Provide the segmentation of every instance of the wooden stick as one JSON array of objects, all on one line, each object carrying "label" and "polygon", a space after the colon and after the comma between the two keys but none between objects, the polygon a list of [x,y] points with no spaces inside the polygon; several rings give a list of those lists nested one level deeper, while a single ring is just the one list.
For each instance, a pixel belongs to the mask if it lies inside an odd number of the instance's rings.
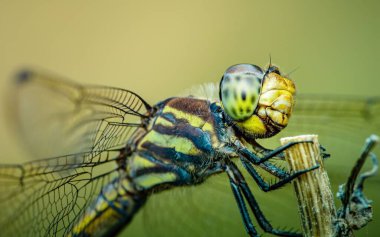
[{"label": "wooden stick", "polygon": [[334,234],[333,222],[336,217],[336,210],[328,176],[323,164],[320,152],[320,148],[317,135],[301,135],[303,136],[281,138],[282,146],[290,142],[307,141],[313,141],[313,143],[300,143],[293,146],[285,151],[286,159],[292,171],[297,171],[307,169],[317,165],[321,166],[317,169],[302,175],[294,181],[294,188],[298,200],[299,210],[301,215],[302,227],[304,236],[308,237],[333,236]]}]

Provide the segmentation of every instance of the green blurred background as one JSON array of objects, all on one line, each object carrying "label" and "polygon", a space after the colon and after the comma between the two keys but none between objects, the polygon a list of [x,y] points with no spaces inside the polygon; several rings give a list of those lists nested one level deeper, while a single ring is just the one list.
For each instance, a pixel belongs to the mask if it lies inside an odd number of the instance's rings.
[{"label": "green blurred background", "polygon": [[[376,1],[172,1],[38,1],[12,1],[0,0],[0,93],[3,101],[9,87],[11,75],[22,67],[42,68],[82,83],[100,84],[125,88],[135,91],[152,104],[162,99],[172,96],[193,85],[205,82],[217,82],[227,67],[237,63],[252,63],[261,66],[268,65],[270,53],[274,64],[278,64],[284,73],[299,68],[292,76],[300,93],[380,95],[380,78],[377,70],[380,59],[380,4]],[[246,236],[241,220],[225,177],[208,180],[206,185],[163,193],[152,199],[122,235],[127,236],[147,235],[152,236]],[[286,226],[299,227],[295,197],[288,188],[271,194],[258,194],[263,203],[263,207],[275,226]],[[0,158],[1,162],[19,162],[27,159],[27,152],[21,148],[14,132],[7,125],[6,116],[0,116],[0,135],[2,154]],[[375,209],[375,221],[358,236],[377,236],[379,210]],[[372,193],[378,193],[379,178],[371,186]],[[1,102],[1,114],[6,113],[5,104]]]}]

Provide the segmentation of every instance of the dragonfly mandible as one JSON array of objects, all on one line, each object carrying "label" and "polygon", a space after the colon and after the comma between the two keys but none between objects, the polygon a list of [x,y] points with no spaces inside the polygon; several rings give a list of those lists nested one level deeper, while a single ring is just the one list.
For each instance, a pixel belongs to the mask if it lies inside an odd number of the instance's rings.
[{"label": "dragonfly mandible", "polygon": [[[205,99],[195,96],[169,98],[152,106],[134,92],[122,89],[98,86],[84,86],[37,71],[24,71],[18,74],[16,81],[17,97],[15,116],[19,120],[21,134],[32,149],[42,143],[45,147],[44,152],[53,154],[57,149],[70,155],[61,154],[52,158],[31,161],[21,165],[1,165],[0,170],[1,189],[0,206],[4,214],[0,218],[1,236],[112,236],[120,232],[132,219],[153,193],[182,186],[196,185],[217,174],[226,173],[246,230],[250,236],[257,236],[257,232],[252,223],[248,208],[254,214],[262,230],[276,235],[300,236],[296,233],[273,228],[262,212],[242,173],[233,161],[239,159],[251,178],[266,192],[280,187],[308,170],[293,174],[269,161],[274,157],[283,158],[282,152],[286,147],[269,150],[258,144],[257,139],[274,136],[287,126],[295,101],[295,87],[293,82],[281,74],[276,66],[271,65],[265,70],[251,64],[238,64],[227,69],[219,83],[219,97]],[[377,116],[379,100],[375,98],[370,101],[358,101],[358,107],[353,108],[352,114],[363,113],[362,108],[369,108],[368,115]],[[308,117],[316,116],[314,103],[306,98],[299,103]],[[256,171],[257,166],[279,179],[270,185]],[[56,107],[38,107],[55,97],[61,97]],[[53,97],[43,96],[43,100],[34,104],[34,98],[49,92]],[[43,137],[40,127],[53,132],[54,136]],[[325,105],[340,100],[321,98]],[[343,110],[331,109],[331,117]],[[19,111],[31,113],[24,117]]]}]

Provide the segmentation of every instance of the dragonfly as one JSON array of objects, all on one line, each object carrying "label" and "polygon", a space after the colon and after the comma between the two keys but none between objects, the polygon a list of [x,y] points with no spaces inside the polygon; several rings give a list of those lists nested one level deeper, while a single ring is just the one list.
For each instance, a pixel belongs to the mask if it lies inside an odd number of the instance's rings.
[{"label": "dragonfly", "polygon": [[[13,118],[19,132],[26,145],[39,157],[52,157],[27,162],[23,164],[4,164],[0,166],[0,207],[3,212],[0,218],[0,236],[114,236],[122,231],[151,197],[163,191],[187,186],[198,187],[212,177],[225,173],[247,234],[251,236],[259,235],[252,221],[250,212],[255,216],[258,224],[265,232],[283,236],[301,236],[295,232],[274,228],[260,208],[250,187],[247,183],[245,176],[257,183],[260,189],[266,192],[280,188],[295,178],[318,167],[293,173],[271,160],[283,160],[283,151],[293,144],[270,150],[259,144],[257,139],[265,139],[274,136],[287,127],[290,120],[294,120],[293,126],[302,131],[303,121],[327,129],[330,137],[343,135],[330,131],[336,129],[349,133],[364,132],[363,121],[367,122],[368,131],[379,131],[379,97],[368,98],[301,96],[295,96],[295,86],[293,81],[281,73],[278,67],[270,65],[264,70],[257,66],[249,64],[237,64],[227,69],[218,85],[212,84],[202,87],[204,93],[169,98],[152,106],[136,93],[124,89],[101,86],[84,86],[48,73],[30,70],[21,71],[15,78],[15,95]],[[276,178],[275,182],[267,182],[257,168]],[[236,162],[241,162],[241,168]]]}]

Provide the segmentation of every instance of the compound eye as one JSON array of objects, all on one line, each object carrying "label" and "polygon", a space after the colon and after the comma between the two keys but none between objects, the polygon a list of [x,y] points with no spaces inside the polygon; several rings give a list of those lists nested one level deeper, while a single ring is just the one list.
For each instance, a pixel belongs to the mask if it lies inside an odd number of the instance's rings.
[{"label": "compound eye", "polygon": [[262,73],[261,69],[253,65],[241,64],[230,67],[223,76],[220,83],[220,98],[222,102],[224,109],[229,116],[234,120],[241,121],[246,119],[252,116],[257,106],[261,89]]}]

